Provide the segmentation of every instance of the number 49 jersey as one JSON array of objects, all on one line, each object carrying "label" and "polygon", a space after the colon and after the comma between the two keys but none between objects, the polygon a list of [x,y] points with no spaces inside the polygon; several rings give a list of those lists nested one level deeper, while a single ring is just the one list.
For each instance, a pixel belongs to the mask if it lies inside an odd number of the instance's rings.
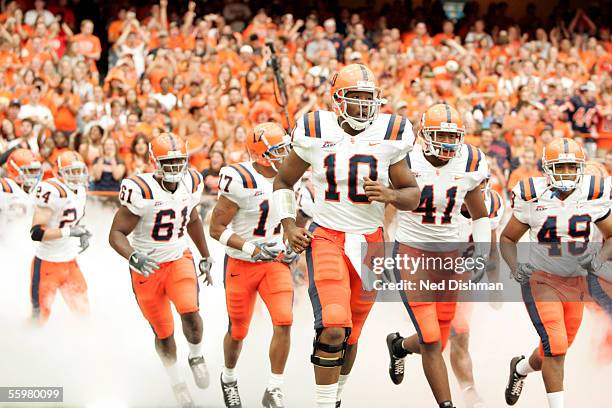
[{"label": "number 49 jersey", "polygon": [[440,167],[433,166],[426,158],[420,145],[416,146],[407,158],[421,191],[421,199],[418,208],[412,211],[400,211],[396,236],[396,240],[402,243],[408,243],[416,248],[426,249],[432,246],[427,244],[440,242],[449,243],[458,243],[461,237],[460,230],[461,224],[457,218],[467,193],[478,187],[487,176],[488,168],[485,156],[480,150],[465,143],[461,148],[459,155],[453,158],[446,164]]},{"label": "number 49 jersey", "polygon": [[320,226],[343,232],[362,234],[371,233],[383,225],[384,211],[384,204],[379,202],[369,202],[364,192],[364,178],[368,177],[389,186],[389,167],[404,159],[414,144],[414,136],[410,122],[405,118],[396,115],[380,114],[368,128],[354,137],[347,134],[340,126],[334,113],[327,111],[315,111],[303,116],[297,123],[292,135],[292,150],[304,161],[311,164],[314,195],[313,221]]},{"label": "number 49 jersey", "polygon": [[178,184],[177,190],[173,193],[164,190],[155,178],[153,173],[145,173],[133,176],[122,181],[119,197],[122,205],[135,215],[141,217],[132,234],[132,245],[136,251],[148,254],[158,262],[167,262],[176,260],[182,257],[183,253],[189,246],[187,238],[187,227],[192,209],[199,204],[203,188],[202,176],[194,170],[189,169]]},{"label": "number 49 jersey", "polygon": [[520,181],[512,191],[513,214],[516,219],[529,226],[529,241],[540,244],[530,246],[530,261],[537,269],[565,277],[584,275],[575,258],[586,250],[592,228],[596,228],[593,224],[610,216],[611,201],[610,196],[610,178],[604,179],[599,176],[585,175],[575,190],[564,200],[560,200],[556,192],[548,188],[546,177],[533,177]]},{"label": "number 49 jersey", "polygon": [[[273,179],[267,179],[255,170],[251,162],[244,162],[223,167],[220,172],[219,195],[225,197],[235,203],[239,208],[230,225],[231,229],[242,238],[252,243],[274,242],[278,245],[282,245],[282,227],[280,223],[280,217],[276,208],[272,203]],[[239,250],[226,246],[227,255],[236,259],[251,261],[251,257]]]},{"label": "number 49 jersey", "polygon": [[[37,207],[47,208],[52,210],[52,217],[46,227],[51,228],[61,228],[76,225],[84,215],[86,202],[86,191],[84,187],[79,187],[76,192],[57,179],[53,178],[41,182],[37,185],[34,191],[34,202]],[[36,257],[43,260],[53,262],[67,262],[76,258],[79,250],[79,240],[67,237],[48,241],[42,241],[38,243],[35,252]]]}]

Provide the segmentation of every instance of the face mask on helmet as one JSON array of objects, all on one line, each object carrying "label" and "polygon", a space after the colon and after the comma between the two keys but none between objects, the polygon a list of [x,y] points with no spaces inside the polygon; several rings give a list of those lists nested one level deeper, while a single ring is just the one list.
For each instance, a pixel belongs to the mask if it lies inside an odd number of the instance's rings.
[{"label": "face mask on helmet", "polygon": [[16,171],[18,175],[16,179],[17,183],[23,185],[26,190],[29,191],[39,182],[42,177],[42,168],[39,162],[34,162],[29,165],[18,167],[14,166]]},{"label": "face mask on helmet", "polygon": [[[344,122],[348,123],[351,128],[355,130],[362,130],[368,127],[377,117],[381,106],[386,101],[380,97],[380,89],[374,87],[374,83],[368,82],[361,87],[349,88],[344,88],[340,89],[334,94],[333,99],[334,106]],[[371,94],[371,99],[363,99],[346,96],[352,92],[366,92]]]},{"label": "face mask on helmet", "polygon": [[574,159],[559,159],[554,161],[550,161],[543,163],[543,168],[548,180],[550,186],[553,188],[563,192],[574,190],[581,181],[584,174],[584,162]]},{"label": "face mask on helmet", "polygon": [[464,138],[464,130],[457,128],[456,124],[452,123],[442,123],[442,127],[431,127],[423,128],[421,133],[426,142],[426,154],[434,156],[441,160],[449,160],[455,157],[459,157]]},{"label": "face mask on helmet", "polygon": [[87,167],[83,163],[77,162],[72,165],[61,168],[58,172],[59,176],[66,185],[73,190],[79,188],[77,187],[86,186],[88,182],[88,174]]},{"label": "face mask on helmet", "polygon": [[188,163],[186,155],[176,155],[178,156],[167,157],[156,159],[156,173],[161,176],[162,180],[168,183],[177,183],[182,180],[187,169],[187,165]]},{"label": "face mask on helmet", "polygon": [[264,155],[264,157],[277,172],[277,167],[281,165],[283,160],[289,153],[291,149],[291,143],[286,136],[282,142],[272,146],[268,148],[268,149]]}]

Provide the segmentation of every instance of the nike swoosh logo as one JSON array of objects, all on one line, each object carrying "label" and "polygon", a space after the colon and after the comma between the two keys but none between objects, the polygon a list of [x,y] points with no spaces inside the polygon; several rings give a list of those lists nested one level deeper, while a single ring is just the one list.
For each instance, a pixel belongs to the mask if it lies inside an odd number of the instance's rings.
[{"label": "nike swoosh logo", "polygon": [[139,261],[137,257],[135,256],[132,257],[132,258],[135,263],[138,263]]},{"label": "nike swoosh logo", "polygon": [[239,274],[231,274],[230,272],[230,276],[233,277],[239,276]]},{"label": "nike swoosh logo", "polygon": [[460,176],[454,176],[454,180],[457,181],[455,180],[460,180],[464,177]]},{"label": "nike swoosh logo", "polygon": [[380,144],[380,142],[376,143],[369,143],[369,146],[375,146]]}]

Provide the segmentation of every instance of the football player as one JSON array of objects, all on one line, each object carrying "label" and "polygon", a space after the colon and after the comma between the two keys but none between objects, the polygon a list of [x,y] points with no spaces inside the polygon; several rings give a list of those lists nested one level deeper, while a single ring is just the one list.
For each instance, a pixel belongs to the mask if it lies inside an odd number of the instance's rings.
[{"label": "football player", "polygon": [[[184,142],[172,133],[163,133],[151,141],[149,149],[156,172],[136,175],[122,181],[119,197],[121,206],[115,215],[109,235],[110,245],[129,262],[133,290],[140,309],[152,328],[155,336],[155,348],[167,371],[177,400],[184,407],[195,406],[186,385],[182,380],[176,360],[176,347],[171,302],[181,317],[183,333],[189,345],[188,362],[197,386],[203,389],[209,386],[209,377],[202,351],[202,319],[199,313],[199,291],[198,276],[204,276],[205,283],[212,284],[210,273],[212,264],[205,238],[202,222],[197,209],[203,189],[202,176],[197,172],[188,168],[188,154]],[[191,238],[201,256],[196,272],[193,255],[189,249],[187,235]],[[133,233],[131,242],[126,238]]]},{"label": "football player", "polygon": [[[458,303],[454,319],[451,323],[450,344],[450,358],[451,366],[464,396],[466,407],[471,408],[484,408],[484,404],[476,390],[472,368],[472,362],[469,350],[469,334],[470,324],[473,308],[473,303],[463,301]],[[496,248],[497,236],[497,230],[504,213],[504,202],[500,194],[490,188],[489,177],[482,182],[481,187],[491,224],[491,250],[486,272],[490,282],[498,282],[497,266],[499,256]],[[471,217],[464,204],[457,220],[461,224],[460,231],[461,235],[460,242],[473,242]],[[474,251],[471,245],[468,250]]]},{"label": "football player", "polygon": [[[79,223],[84,215],[86,203],[86,187],[88,180],[87,169],[81,156],[77,152],[67,151],[59,155],[55,164],[55,177],[38,183],[34,191],[34,199],[35,205],[30,234],[32,240],[38,242],[32,264],[31,279],[31,299],[34,318],[43,323],[47,321],[57,292],[59,290],[70,309],[78,315],[86,315],[89,311],[86,282],[76,260],[77,254],[84,251],[89,245],[90,232]],[[79,238],[78,242],[71,238]]]},{"label": "football player", "polygon": [[[549,408],[564,408],[563,380],[565,356],[574,339],[580,325],[583,313],[583,296],[586,292],[585,281],[585,270],[595,274],[602,270],[611,254],[612,222],[610,215],[610,181],[597,176],[584,175],[585,155],[581,147],[572,139],[563,138],[552,141],[544,148],[542,161],[545,177],[532,177],[518,183],[512,192],[513,204],[513,213],[500,238],[501,252],[514,277],[521,285],[522,295],[530,317],[541,340],[540,344],[527,359],[523,355],[511,359],[509,379],[504,396],[508,405],[514,405],[519,399],[526,376],[533,371],[541,371],[547,394]],[[532,243],[528,260],[518,258],[516,244],[527,231]],[[603,248],[597,253],[588,243],[593,224],[599,229],[605,241]]]},{"label": "football player", "polygon": [[[233,408],[241,407],[235,370],[244,339],[247,334],[252,316],[257,292],[265,303],[271,316],[273,331],[269,352],[271,369],[268,385],[263,395],[262,406],[272,408],[284,407],[282,387],[284,370],[290,347],[290,333],[292,321],[293,286],[289,265],[298,259],[298,254],[292,251],[284,251],[282,230],[275,205],[272,199],[272,182],[279,166],[290,150],[290,139],[283,128],[276,123],[266,122],[256,126],[247,138],[247,149],[252,160],[222,168],[218,201],[213,211],[210,229],[211,236],[226,246],[226,256],[224,264],[224,278],[227,308],[230,322],[224,341],[225,362],[221,378],[221,384],[226,406]],[[281,251],[285,253],[278,259]]]},{"label": "football player", "polygon": [[[331,96],[335,111],[317,111],[308,113],[299,119],[292,135],[293,149],[281,167],[274,183],[274,203],[278,207],[289,245],[297,252],[306,251],[307,266],[309,277],[309,292],[315,319],[315,339],[311,361],[314,365],[316,384],[316,407],[325,408],[340,406],[341,392],[355,360],[360,333],[375,299],[375,291],[364,289],[365,278],[362,274],[362,245],[371,244],[368,250],[383,242],[382,226],[385,204],[391,204],[403,210],[413,209],[418,205],[419,190],[405,160],[406,155],[415,142],[411,124],[406,118],[396,115],[379,114],[380,105],[384,102],[373,72],[363,64],[350,64],[334,74],[331,80]],[[296,225],[297,206],[293,186],[310,166],[314,188],[313,220],[307,229]]]},{"label": "football player", "polygon": [[42,177],[42,169],[41,164],[34,154],[28,149],[19,148],[12,151],[8,157],[5,166],[8,178],[4,178],[0,177],[0,221],[3,225],[7,222],[27,215],[33,204],[31,193]]},{"label": "football player", "polygon": [[[399,212],[394,255],[399,254],[413,258],[436,259],[448,257],[455,259],[459,257],[458,249],[461,238],[461,223],[456,220],[464,203],[472,220],[472,232],[474,243],[473,266],[477,264],[483,266],[489,253],[491,236],[490,221],[480,185],[488,176],[488,167],[484,154],[478,149],[463,142],[465,132],[462,120],[458,112],[447,103],[432,105],[422,116],[419,133],[424,142],[424,146],[418,145],[408,154],[407,159],[421,190],[420,204],[415,210]],[[446,367],[442,354],[448,340],[456,306],[456,293],[441,290],[435,293],[427,291],[407,291],[400,294],[418,334],[405,338],[396,333],[389,334],[386,339],[390,357],[389,375],[395,384],[401,383],[404,375],[404,358],[409,354],[421,354],[423,368],[435,398],[440,407],[453,407]],[[451,276],[448,272],[421,266],[418,271],[396,270],[396,280],[412,280],[418,285],[419,281]]]}]

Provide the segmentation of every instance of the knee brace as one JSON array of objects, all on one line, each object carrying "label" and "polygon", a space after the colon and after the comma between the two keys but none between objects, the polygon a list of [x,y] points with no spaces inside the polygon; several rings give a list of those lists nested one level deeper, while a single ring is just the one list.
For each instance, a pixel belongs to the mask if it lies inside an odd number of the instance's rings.
[{"label": "knee brace", "polygon": [[[323,328],[316,329],[316,335],[313,344],[313,353],[311,356],[311,363],[318,367],[331,368],[341,366],[344,364],[344,358],[351,330],[350,328],[345,328],[345,336],[343,342],[337,345],[330,345],[319,341]],[[315,355],[317,350],[329,353],[336,353],[341,352],[341,357],[320,357]]]}]

